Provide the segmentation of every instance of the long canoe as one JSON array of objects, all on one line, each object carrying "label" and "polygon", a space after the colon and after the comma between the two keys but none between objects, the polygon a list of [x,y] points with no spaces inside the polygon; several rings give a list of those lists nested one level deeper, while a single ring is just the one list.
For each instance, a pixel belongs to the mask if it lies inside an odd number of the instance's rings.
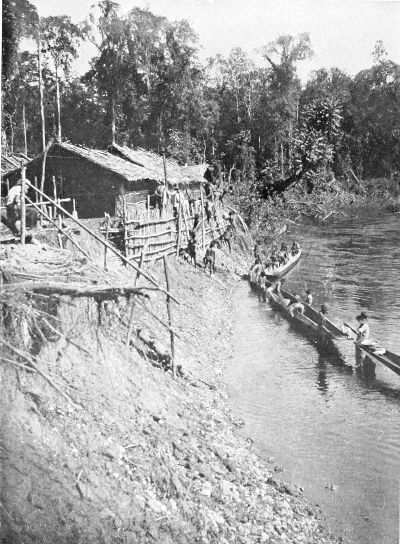
[{"label": "long canoe", "polygon": [[287,319],[292,322],[301,325],[302,329],[313,339],[324,343],[324,344],[331,343],[335,340],[348,336],[344,332],[333,324],[333,323],[326,319],[322,320],[318,313],[307,305],[304,304],[305,308],[304,315],[296,310],[292,313],[289,308],[289,305],[295,301],[294,296],[286,292],[281,290],[282,296],[267,291],[267,295],[271,303],[282,311]]},{"label": "long canoe", "polygon": [[270,266],[270,267],[264,269],[265,275],[266,273],[267,278],[277,278],[283,276],[289,272],[298,262],[302,253],[301,248],[298,253],[295,255],[290,254],[288,261],[284,264],[278,267],[274,267]]},{"label": "long canoe", "polygon": [[397,355],[389,350],[376,348],[372,345],[358,345],[357,347],[363,352],[371,359],[375,362],[376,360],[396,373],[400,376],[400,356]]}]

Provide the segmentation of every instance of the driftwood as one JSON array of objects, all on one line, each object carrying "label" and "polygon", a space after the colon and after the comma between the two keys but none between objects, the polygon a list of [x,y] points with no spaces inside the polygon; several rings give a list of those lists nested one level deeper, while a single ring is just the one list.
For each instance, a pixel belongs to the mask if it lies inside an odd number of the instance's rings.
[{"label": "driftwood", "polygon": [[11,292],[16,290],[20,291],[23,290],[46,295],[66,295],[76,297],[97,297],[103,300],[115,298],[121,296],[137,295],[146,296],[145,291],[159,291],[159,288],[130,286],[124,285],[118,286],[87,284],[75,282],[40,282],[33,281],[29,282],[22,282],[2,285],[3,291],[7,291]]}]

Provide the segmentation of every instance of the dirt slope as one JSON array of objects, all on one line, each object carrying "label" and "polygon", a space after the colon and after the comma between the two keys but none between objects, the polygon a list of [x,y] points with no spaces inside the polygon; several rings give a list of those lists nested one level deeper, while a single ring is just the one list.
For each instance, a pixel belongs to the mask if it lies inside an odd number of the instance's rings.
[{"label": "dirt slope", "polygon": [[[270,469],[259,460],[250,443],[238,436],[235,430],[241,423],[232,419],[226,405],[227,396],[220,380],[223,365],[228,364],[232,348],[232,289],[246,265],[244,258],[231,259],[221,251],[218,256],[219,271],[213,280],[184,262],[170,260],[172,290],[182,303],[173,307],[174,328],[181,338],[176,340],[177,360],[183,375],[174,382],[153,351],[136,335],[153,333],[159,353],[168,349],[169,332],[145,310],[145,306],[163,320],[167,320],[164,295],[152,293],[150,301],[135,304],[133,314],[134,333],[130,347],[125,344],[132,305],[124,299],[99,304],[89,299],[61,299],[56,316],[64,337],[46,343],[39,355],[39,367],[52,378],[69,398],[70,402],[37,373],[32,374],[8,364],[0,364],[0,439],[1,469],[0,480],[1,544],[188,543],[333,542],[297,489],[278,482]],[[159,266],[151,271],[161,278],[164,270]],[[119,274],[131,278],[131,272],[119,270]]]}]

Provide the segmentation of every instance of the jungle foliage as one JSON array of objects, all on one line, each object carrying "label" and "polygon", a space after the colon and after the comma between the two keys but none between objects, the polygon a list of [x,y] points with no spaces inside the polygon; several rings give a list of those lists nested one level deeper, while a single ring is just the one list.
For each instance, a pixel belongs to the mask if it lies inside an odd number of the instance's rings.
[{"label": "jungle foliage", "polygon": [[[337,67],[314,71],[305,85],[301,84],[297,72],[298,65],[313,54],[310,38],[306,32],[297,36],[284,35],[259,48],[263,61],[260,66],[243,50],[235,48],[225,57],[218,55],[202,65],[198,58],[198,38],[186,20],[172,22],[145,9],[134,8],[127,13],[121,13],[119,5],[109,0],[100,0],[81,24],[76,25],[66,16],[39,18],[35,7],[27,0],[3,0],[3,70],[2,75],[3,109],[2,135],[3,147],[9,150],[23,150],[25,140],[30,156],[41,151],[37,58],[37,53],[22,49],[26,39],[35,39],[39,45],[45,94],[46,138],[61,137],[77,144],[105,148],[113,141],[131,146],[140,146],[175,157],[183,164],[204,161],[212,165],[216,176],[225,175],[248,210],[257,205],[257,199],[282,192],[290,185],[301,182],[306,191],[312,192],[321,174],[347,179],[350,170],[361,178],[387,177],[400,170],[400,66],[389,59],[382,42],[377,43],[371,58],[371,67],[351,78]],[[96,51],[87,73],[78,77],[71,74],[71,63],[85,46],[85,42],[95,43]]]}]

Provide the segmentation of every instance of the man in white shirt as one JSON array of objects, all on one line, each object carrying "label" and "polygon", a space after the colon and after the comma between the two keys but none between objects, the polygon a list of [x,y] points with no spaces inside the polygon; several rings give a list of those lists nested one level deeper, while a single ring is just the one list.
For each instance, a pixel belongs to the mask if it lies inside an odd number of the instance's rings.
[{"label": "man in white shirt", "polygon": [[[6,204],[7,218],[12,228],[19,232],[21,227],[21,204],[22,192],[21,190],[22,182],[21,178],[9,191],[6,200]],[[37,223],[37,211],[28,207],[26,209],[26,226],[29,228],[36,227]],[[31,182],[29,180],[25,180],[25,196],[31,186]]]}]

